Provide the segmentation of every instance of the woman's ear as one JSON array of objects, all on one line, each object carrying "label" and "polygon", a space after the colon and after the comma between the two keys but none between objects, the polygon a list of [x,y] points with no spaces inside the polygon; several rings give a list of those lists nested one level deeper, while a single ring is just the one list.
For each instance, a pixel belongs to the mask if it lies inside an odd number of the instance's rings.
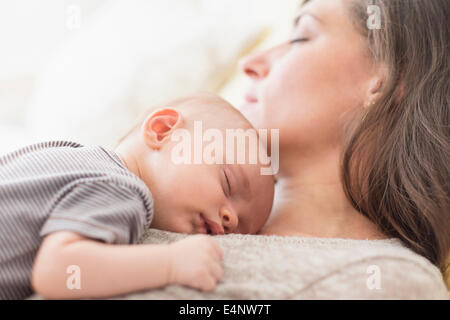
[{"label": "woman's ear", "polygon": [[147,117],[142,126],[142,132],[144,140],[146,144],[149,148],[157,150],[169,139],[171,134],[177,129],[183,126],[183,119],[181,114],[176,110],[169,108],[163,108],[157,110],[153,112]]},{"label": "woman's ear", "polygon": [[385,68],[380,68],[379,72],[370,79],[368,84],[366,101],[364,107],[367,108],[373,105],[379,97],[382,91],[384,79],[385,79],[385,75],[386,73]]}]

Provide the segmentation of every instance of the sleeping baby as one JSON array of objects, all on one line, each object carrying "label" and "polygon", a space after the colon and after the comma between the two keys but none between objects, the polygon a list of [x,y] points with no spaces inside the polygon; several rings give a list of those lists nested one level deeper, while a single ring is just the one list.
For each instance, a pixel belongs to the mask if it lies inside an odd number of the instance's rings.
[{"label": "sleeping baby", "polygon": [[[190,133],[192,143],[198,134],[194,125],[200,121],[204,129],[212,129],[224,135],[227,129],[252,129],[250,123],[235,109],[225,101],[213,95],[203,94],[176,100],[164,106],[150,111],[121,141],[114,151],[98,146],[87,146],[65,141],[42,143],[26,147],[0,158],[0,299],[23,299],[36,292],[47,298],[95,298],[106,297],[173,284],[182,285],[205,291],[214,290],[222,275],[222,251],[211,235],[234,233],[254,234],[262,228],[271,211],[274,189],[273,176],[261,174],[261,163],[238,164],[225,161],[228,153],[236,151],[226,147],[222,153],[214,152],[215,158],[224,161],[179,162],[181,133]],[[133,246],[149,227],[178,233],[199,234],[168,245],[142,244]]]}]

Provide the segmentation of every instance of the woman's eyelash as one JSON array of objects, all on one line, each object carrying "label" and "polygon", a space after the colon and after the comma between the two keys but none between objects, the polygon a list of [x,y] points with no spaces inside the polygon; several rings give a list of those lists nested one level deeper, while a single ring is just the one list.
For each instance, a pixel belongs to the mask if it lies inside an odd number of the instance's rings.
[{"label": "woman's eyelash", "polygon": [[308,40],[307,38],[295,38],[297,39],[293,39],[288,43],[292,44],[295,43],[304,42]]}]

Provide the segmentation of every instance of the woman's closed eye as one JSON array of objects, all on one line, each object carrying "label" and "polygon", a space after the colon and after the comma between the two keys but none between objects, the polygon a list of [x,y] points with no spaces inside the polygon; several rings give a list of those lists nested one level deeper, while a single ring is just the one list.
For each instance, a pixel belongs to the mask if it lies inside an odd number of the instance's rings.
[{"label": "woman's closed eye", "polygon": [[310,39],[304,38],[296,38],[289,41],[290,44],[299,43],[305,42],[309,40]]}]

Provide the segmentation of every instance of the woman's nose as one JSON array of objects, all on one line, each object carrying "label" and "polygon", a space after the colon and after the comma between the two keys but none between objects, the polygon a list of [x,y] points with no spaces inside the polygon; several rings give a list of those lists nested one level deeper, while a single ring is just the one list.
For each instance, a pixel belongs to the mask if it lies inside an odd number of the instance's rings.
[{"label": "woman's nose", "polygon": [[265,78],[269,74],[270,66],[267,55],[267,52],[263,51],[265,52],[260,52],[248,55],[242,58],[239,62],[239,69],[243,72],[249,77],[256,80],[257,79]]},{"label": "woman's nose", "polygon": [[221,208],[219,212],[219,214],[223,228],[224,228],[224,233],[226,234],[235,232],[236,229],[238,225],[238,218],[236,213],[232,210],[228,208]]}]

